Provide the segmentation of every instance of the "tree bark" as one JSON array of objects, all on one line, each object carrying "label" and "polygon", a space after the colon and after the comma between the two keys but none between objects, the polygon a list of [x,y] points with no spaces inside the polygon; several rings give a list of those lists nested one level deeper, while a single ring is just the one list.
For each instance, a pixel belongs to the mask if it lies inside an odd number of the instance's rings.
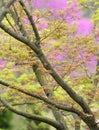
[{"label": "tree bark", "polygon": [[[54,107],[52,110],[54,116],[56,120],[60,125],[62,129],[59,128],[59,130],[68,130],[68,128],[64,119],[64,117],[63,117],[61,112],[56,110]],[[41,74],[43,73],[39,70],[38,69],[38,64],[37,64],[33,66],[33,69],[37,79],[38,79],[39,82],[42,87],[44,86],[48,86],[46,78],[44,75],[45,74]],[[47,97],[50,98],[51,98],[53,92],[50,88],[50,90],[44,88],[44,91]]]},{"label": "tree bark", "polygon": [[81,120],[78,115],[77,115],[73,113],[72,115],[75,121],[75,130],[80,130]]}]

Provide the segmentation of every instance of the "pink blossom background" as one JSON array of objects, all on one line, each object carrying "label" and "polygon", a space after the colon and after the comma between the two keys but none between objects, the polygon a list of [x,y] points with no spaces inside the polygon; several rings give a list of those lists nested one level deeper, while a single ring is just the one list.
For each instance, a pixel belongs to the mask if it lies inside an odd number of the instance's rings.
[{"label": "pink blossom background", "polygon": [[[74,0],[73,4],[68,3],[66,0],[32,0],[33,9],[40,9],[47,10],[51,9],[49,10],[53,10],[54,14],[53,15],[57,16],[58,9],[59,10],[64,9],[66,13],[65,12],[63,17],[67,20],[65,21],[71,23],[74,21],[76,21],[78,25],[78,32],[76,32],[80,35],[92,35],[93,24],[91,20],[92,19],[86,19],[82,17],[82,13],[79,7],[79,2],[78,4],[77,0]],[[95,72],[96,64],[97,63],[95,55],[91,55],[93,56],[91,57],[90,61],[86,61],[86,65],[90,73],[93,72],[91,73]],[[41,20],[39,24],[37,25],[40,30],[47,28],[48,26],[45,21],[46,20],[42,18],[39,20]],[[56,57],[56,59],[60,61],[64,60],[64,53],[63,55],[57,54]],[[0,61],[0,65],[5,65],[5,62],[1,60]],[[25,22],[26,23],[28,24],[28,22],[26,19]]]}]

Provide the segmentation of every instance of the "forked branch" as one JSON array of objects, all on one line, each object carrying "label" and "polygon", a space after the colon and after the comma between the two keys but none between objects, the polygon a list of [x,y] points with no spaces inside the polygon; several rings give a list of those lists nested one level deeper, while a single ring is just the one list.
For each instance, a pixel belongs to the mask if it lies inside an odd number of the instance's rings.
[{"label": "forked branch", "polygon": [[12,6],[15,2],[17,0],[10,0],[6,5],[0,15],[0,23],[9,11],[10,6]]}]

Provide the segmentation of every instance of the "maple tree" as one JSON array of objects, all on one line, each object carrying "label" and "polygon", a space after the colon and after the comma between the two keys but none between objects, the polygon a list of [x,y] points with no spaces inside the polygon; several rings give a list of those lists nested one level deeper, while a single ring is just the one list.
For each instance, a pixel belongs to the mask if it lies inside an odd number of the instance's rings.
[{"label": "maple tree", "polygon": [[[99,128],[98,123],[96,122],[98,111],[98,93],[99,89],[98,86],[99,71],[98,67],[99,65],[97,57],[98,45],[98,21],[97,17],[98,13],[98,9],[96,9],[97,14],[93,14],[93,19],[95,23],[92,23],[94,27],[90,34],[83,35],[78,29],[78,25],[80,14],[79,7],[80,5],[75,1],[76,8],[69,0],[65,9],[58,8],[54,12],[51,8],[46,11],[34,9],[33,11],[31,4],[26,1],[18,0],[20,1],[11,0],[5,5],[1,13],[0,18],[1,22],[0,25],[1,30],[0,30],[2,38],[1,39],[1,46],[0,55],[3,63],[0,67],[2,71],[0,73],[0,81],[2,93],[2,98],[0,95],[0,100],[3,105],[11,111],[19,115],[21,115],[29,119],[38,121],[46,123],[54,127],[58,130],[68,130],[68,122],[65,115],[68,111],[75,119],[75,124],[79,125],[81,120],[92,130],[98,130]],[[30,104],[37,107],[38,111],[40,109],[46,113],[52,111],[53,115],[54,115],[53,119],[47,117],[43,117],[43,115],[37,115],[30,112],[29,113],[22,109],[18,104],[22,104],[20,103]],[[93,59],[97,68],[95,76],[90,70],[90,67],[88,68],[89,63],[93,63]],[[81,3],[86,5],[86,1],[80,1]],[[39,9],[41,6],[39,4]],[[34,0],[34,4],[36,4]]]}]

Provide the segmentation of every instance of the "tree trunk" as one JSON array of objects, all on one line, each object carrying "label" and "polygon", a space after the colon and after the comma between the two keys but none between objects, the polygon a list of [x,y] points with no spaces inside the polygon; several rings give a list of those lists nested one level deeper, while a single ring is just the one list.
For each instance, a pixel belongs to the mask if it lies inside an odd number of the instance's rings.
[{"label": "tree trunk", "polygon": [[[64,117],[63,117],[61,112],[56,110],[57,109],[53,109],[52,111],[54,116],[56,120],[60,125],[61,128],[57,129],[58,130],[68,130],[68,128],[66,124],[66,121],[64,119]],[[47,77],[43,74],[42,73],[39,69],[38,71],[38,67],[39,63],[33,66],[33,70],[39,83],[42,87],[44,86],[48,86],[46,78]],[[53,93],[53,89],[52,88],[49,90],[44,88],[44,91],[47,97],[50,98],[52,97]]]},{"label": "tree trunk", "polygon": [[90,130],[99,130],[99,127],[97,126],[90,126]]},{"label": "tree trunk", "polygon": [[80,130],[81,120],[79,116],[73,113],[72,115],[75,120],[75,130]]},{"label": "tree trunk", "polygon": [[64,119],[61,112],[54,109],[53,108],[53,112],[55,119],[56,117],[56,121],[60,123],[61,128],[58,130],[68,130],[68,128]]},{"label": "tree trunk", "polygon": [[99,130],[99,127],[94,118],[95,117],[90,118],[89,116],[89,119],[85,121],[87,125],[88,125],[90,130]]},{"label": "tree trunk", "polygon": [[76,120],[75,123],[75,130],[80,130],[80,120]]}]

